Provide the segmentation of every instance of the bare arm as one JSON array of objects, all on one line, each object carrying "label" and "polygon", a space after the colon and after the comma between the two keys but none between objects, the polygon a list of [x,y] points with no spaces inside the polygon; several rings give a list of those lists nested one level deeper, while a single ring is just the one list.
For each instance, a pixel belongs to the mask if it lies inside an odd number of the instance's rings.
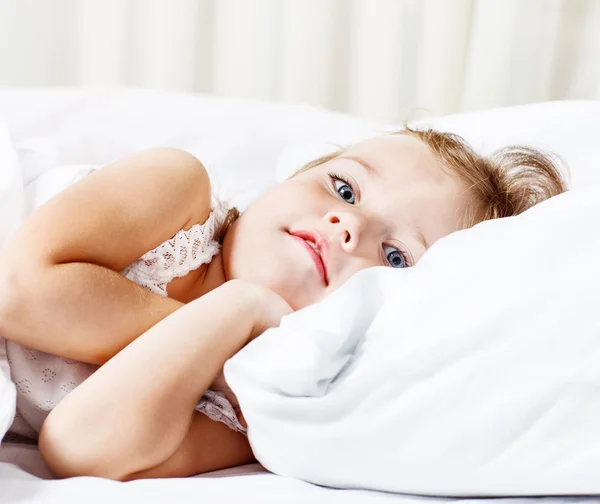
[{"label": "bare arm", "polygon": [[231,281],[185,306],[146,332],[109,361],[64,399],[48,416],[40,432],[39,447],[44,460],[58,476],[94,475],[116,479],[132,479],[138,477],[185,476],[249,462],[253,458],[248,445],[241,435],[193,414],[195,404],[220,370],[226,360],[267,327],[278,325],[280,317],[292,310],[280,297],[263,288],[239,281]]},{"label": "bare arm", "polygon": [[0,288],[0,331],[7,339],[47,352],[100,365],[154,324],[182,306],[180,302],[150,293],[117,273],[139,257],[172,236],[180,229],[205,220],[210,210],[210,184],[205,169],[198,160],[182,150],[161,148],[144,151],[107,166],[66,190],[37,210],[0,252],[1,269]]},{"label": "bare arm", "polygon": [[247,464],[255,461],[248,439],[242,434],[231,429],[221,422],[214,421],[202,413],[194,412],[190,426],[185,437],[178,448],[168,459],[154,467],[122,476],[117,479],[126,480],[158,478],[186,477],[194,475]]}]

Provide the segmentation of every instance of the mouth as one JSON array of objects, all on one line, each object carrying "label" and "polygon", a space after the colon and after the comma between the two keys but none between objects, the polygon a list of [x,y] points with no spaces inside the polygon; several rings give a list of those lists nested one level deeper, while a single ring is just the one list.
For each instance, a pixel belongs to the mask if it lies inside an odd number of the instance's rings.
[{"label": "mouth", "polygon": [[309,254],[314,263],[318,273],[325,286],[329,285],[328,274],[326,264],[327,260],[328,244],[325,238],[319,233],[312,231],[296,231],[289,233],[302,244]]}]

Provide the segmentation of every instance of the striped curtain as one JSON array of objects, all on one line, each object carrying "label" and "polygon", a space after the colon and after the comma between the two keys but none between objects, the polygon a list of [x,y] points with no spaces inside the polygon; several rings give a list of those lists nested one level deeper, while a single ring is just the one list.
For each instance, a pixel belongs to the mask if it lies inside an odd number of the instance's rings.
[{"label": "striped curtain", "polygon": [[124,85],[308,103],[377,120],[390,121],[538,101],[574,98],[600,98],[600,0],[587,0],[0,0],[0,86]]}]

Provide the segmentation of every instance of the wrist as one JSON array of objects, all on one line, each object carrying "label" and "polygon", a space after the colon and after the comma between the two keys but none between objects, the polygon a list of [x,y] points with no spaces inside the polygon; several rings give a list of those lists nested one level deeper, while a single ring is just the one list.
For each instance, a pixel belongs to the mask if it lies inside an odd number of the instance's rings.
[{"label": "wrist", "polygon": [[257,337],[269,328],[279,326],[282,317],[294,311],[289,305],[281,296],[265,286],[251,282],[240,280],[234,280],[231,286],[231,298],[236,300],[237,306],[233,307],[237,314],[245,320],[249,322],[250,326],[246,343]]},{"label": "wrist", "polygon": [[264,295],[262,292],[265,288],[257,284],[243,280],[236,279],[226,282],[223,286],[223,302],[229,304],[232,311],[235,317],[245,328],[243,332],[246,336],[245,343],[255,337],[255,333],[264,325],[265,316],[264,315]]}]

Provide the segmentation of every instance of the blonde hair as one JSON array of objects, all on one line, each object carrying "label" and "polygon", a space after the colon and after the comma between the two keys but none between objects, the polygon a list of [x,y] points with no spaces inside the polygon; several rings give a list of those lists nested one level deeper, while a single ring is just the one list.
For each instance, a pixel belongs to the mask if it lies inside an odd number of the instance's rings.
[{"label": "blonde hair", "polygon": [[235,207],[233,207],[228,210],[222,223],[217,229],[215,233],[215,239],[218,243],[222,245],[226,233],[234,222],[238,219],[240,215],[240,211]]},{"label": "blonde hair", "polygon": [[488,157],[479,155],[463,138],[456,134],[440,132],[432,129],[418,130],[407,127],[394,134],[408,134],[425,142],[443,166],[468,184],[469,190],[474,196],[474,204],[468,213],[463,227],[470,227],[481,221],[517,215],[543,201],[566,191],[567,183],[563,175],[566,168],[558,156],[529,146],[517,145],[502,148]]},{"label": "blonde hair", "polygon": [[[395,135],[409,135],[419,139],[427,145],[439,161],[443,169],[465,181],[474,197],[474,204],[467,211],[462,227],[470,227],[485,220],[517,215],[537,204],[567,190],[567,183],[563,175],[566,168],[558,156],[529,146],[519,145],[502,148],[488,157],[479,155],[463,138],[456,134],[443,132],[428,128],[419,130],[406,126],[402,129],[388,134]],[[291,176],[295,176],[307,170],[332,160],[343,154],[347,148],[343,148],[309,162]]]},{"label": "blonde hair", "polygon": [[[563,174],[567,170],[558,156],[529,146],[521,145],[506,147],[497,151],[488,157],[479,155],[464,139],[457,134],[442,132],[432,129],[416,129],[406,126],[401,130],[389,134],[396,135],[410,135],[424,142],[438,159],[443,169],[465,181],[474,197],[473,205],[467,209],[461,227],[466,228],[487,220],[517,215],[537,204],[567,190],[567,183]],[[346,152],[346,147],[316,159],[306,164],[294,173],[292,177],[336,158]],[[240,215],[236,208],[230,210],[219,233],[220,241],[229,227]]]}]

